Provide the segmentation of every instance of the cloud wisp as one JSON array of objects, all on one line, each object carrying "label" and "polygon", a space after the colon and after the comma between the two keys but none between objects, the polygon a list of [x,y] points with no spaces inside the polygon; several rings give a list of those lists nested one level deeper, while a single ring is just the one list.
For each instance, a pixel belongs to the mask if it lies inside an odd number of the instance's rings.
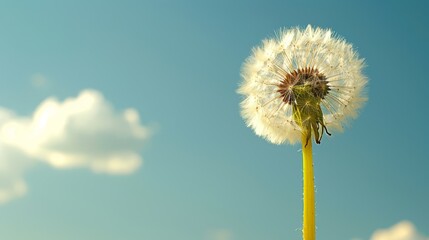
[{"label": "cloud wisp", "polygon": [[136,171],[141,165],[143,161],[140,152],[143,145],[150,135],[150,129],[141,124],[138,112],[134,109],[130,108],[119,112],[104,98],[100,92],[93,90],[84,90],[78,96],[61,101],[54,98],[49,98],[43,101],[35,110],[31,117],[17,116],[12,111],[0,108],[0,203],[5,202],[25,194],[27,188],[23,176],[25,171],[33,164],[40,162],[48,164],[54,168],[64,169],[71,168],[87,168],[96,173],[115,174],[130,174]]},{"label": "cloud wisp", "polygon": [[36,73],[32,75],[31,74],[30,80],[32,85],[37,88],[42,88],[47,86],[48,84],[48,80],[46,76],[44,74],[40,73]]},{"label": "cloud wisp", "polygon": [[233,240],[233,236],[232,232],[228,229],[215,229],[217,230],[210,231],[207,236],[207,239],[210,240]]}]

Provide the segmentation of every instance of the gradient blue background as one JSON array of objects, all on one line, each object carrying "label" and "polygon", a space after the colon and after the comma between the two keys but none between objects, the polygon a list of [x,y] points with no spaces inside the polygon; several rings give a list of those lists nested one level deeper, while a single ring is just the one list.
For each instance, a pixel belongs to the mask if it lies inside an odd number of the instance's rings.
[{"label": "gradient blue background", "polygon": [[[0,239],[64,240],[87,239],[96,240],[131,239],[164,240],[205,240],[211,231],[226,229],[232,233],[234,240],[268,240],[301,239],[302,190],[300,146],[273,145],[258,137],[246,126],[239,114],[240,96],[235,92],[240,82],[240,67],[253,47],[282,27],[314,25],[331,28],[354,45],[367,64],[365,72],[369,79],[369,101],[359,116],[344,133],[325,138],[322,144],[314,148],[317,195],[317,231],[319,240],[348,240],[358,237],[367,240],[374,230],[390,226],[404,219],[412,221],[422,234],[429,235],[429,164],[427,150],[429,137],[428,76],[429,31],[428,4],[423,1],[248,1],[39,1],[1,1],[0,6],[0,105],[27,116],[47,96],[56,96],[61,99],[77,95],[84,88],[98,89],[116,108],[134,107],[139,110],[143,122],[158,129],[142,153],[145,160],[144,166],[136,174],[118,177],[94,174],[86,170],[56,170],[44,165],[37,166],[25,176],[30,189],[28,195],[0,207]],[[50,80],[45,88],[36,88],[30,84],[30,75],[41,72]]]}]

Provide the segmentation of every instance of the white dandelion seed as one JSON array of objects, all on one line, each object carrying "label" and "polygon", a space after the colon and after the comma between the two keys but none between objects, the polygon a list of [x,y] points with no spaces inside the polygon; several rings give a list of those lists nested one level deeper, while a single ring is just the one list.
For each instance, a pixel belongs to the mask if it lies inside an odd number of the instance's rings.
[{"label": "white dandelion seed", "polygon": [[364,90],[368,80],[362,73],[364,62],[353,49],[351,44],[347,43],[344,39],[336,37],[329,29],[313,28],[309,25],[304,30],[297,28],[280,31],[276,38],[264,40],[262,45],[253,49],[253,53],[245,62],[242,69],[242,75],[243,81],[238,92],[246,97],[241,103],[241,113],[248,126],[254,129],[255,133],[276,144],[287,142],[294,144],[299,141],[303,133],[310,138],[312,134],[316,142],[319,143],[324,133],[330,134],[331,129],[341,131],[348,119],[356,117],[357,111],[366,100]]}]

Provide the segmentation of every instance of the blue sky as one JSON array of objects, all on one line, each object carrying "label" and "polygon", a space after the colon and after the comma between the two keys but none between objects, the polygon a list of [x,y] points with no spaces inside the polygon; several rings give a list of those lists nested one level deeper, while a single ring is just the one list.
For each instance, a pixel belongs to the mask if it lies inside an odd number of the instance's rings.
[{"label": "blue sky", "polygon": [[[170,240],[273,240],[301,238],[302,184],[300,146],[273,145],[255,135],[245,124],[239,114],[240,96],[235,93],[240,81],[240,68],[253,47],[282,28],[311,25],[330,28],[353,44],[366,63],[365,73],[369,79],[369,100],[357,119],[341,134],[335,134],[314,147],[318,239],[347,240],[370,239],[375,230],[390,227],[404,220],[410,221],[422,236],[429,236],[428,160],[426,156],[428,108],[426,102],[428,85],[426,69],[429,39],[427,5],[424,1],[397,2],[379,1],[327,1],[321,2],[283,1],[56,1],[38,1],[2,2],[0,10],[0,107],[1,142],[0,189],[8,189],[11,198],[0,206],[0,239],[64,240],[79,239],[104,240],[127,239]],[[94,102],[86,113],[75,110],[86,98]],[[7,129],[18,129],[18,137],[12,141],[7,136]],[[37,132],[34,127],[42,122],[47,131]],[[57,122],[74,122],[64,130]],[[114,162],[124,156],[131,162]],[[49,114],[36,117],[35,110]]]}]

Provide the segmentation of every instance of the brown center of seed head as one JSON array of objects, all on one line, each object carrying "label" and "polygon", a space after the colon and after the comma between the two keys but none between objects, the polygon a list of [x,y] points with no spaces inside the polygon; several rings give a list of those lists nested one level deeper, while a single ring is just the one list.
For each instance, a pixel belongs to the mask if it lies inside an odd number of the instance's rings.
[{"label": "brown center of seed head", "polygon": [[292,72],[285,75],[284,78],[278,86],[277,92],[281,95],[283,102],[290,104],[294,104],[296,101],[296,94],[294,91],[296,87],[300,87],[310,91],[315,98],[323,99],[328,93],[330,89],[328,83],[326,76],[322,72],[321,74],[317,68],[311,68],[307,67],[302,69],[300,68]]},{"label": "brown center of seed head", "polygon": [[276,86],[278,87],[277,91],[280,95],[280,97],[285,104],[292,105],[294,121],[299,125],[300,125],[303,132],[307,137],[307,141],[310,139],[313,132],[316,143],[320,143],[324,130],[329,135],[330,135],[324,123],[323,114],[320,104],[330,90],[326,76],[317,69],[308,67],[306,68],[300,68],[284,75],[284,79]]}]

